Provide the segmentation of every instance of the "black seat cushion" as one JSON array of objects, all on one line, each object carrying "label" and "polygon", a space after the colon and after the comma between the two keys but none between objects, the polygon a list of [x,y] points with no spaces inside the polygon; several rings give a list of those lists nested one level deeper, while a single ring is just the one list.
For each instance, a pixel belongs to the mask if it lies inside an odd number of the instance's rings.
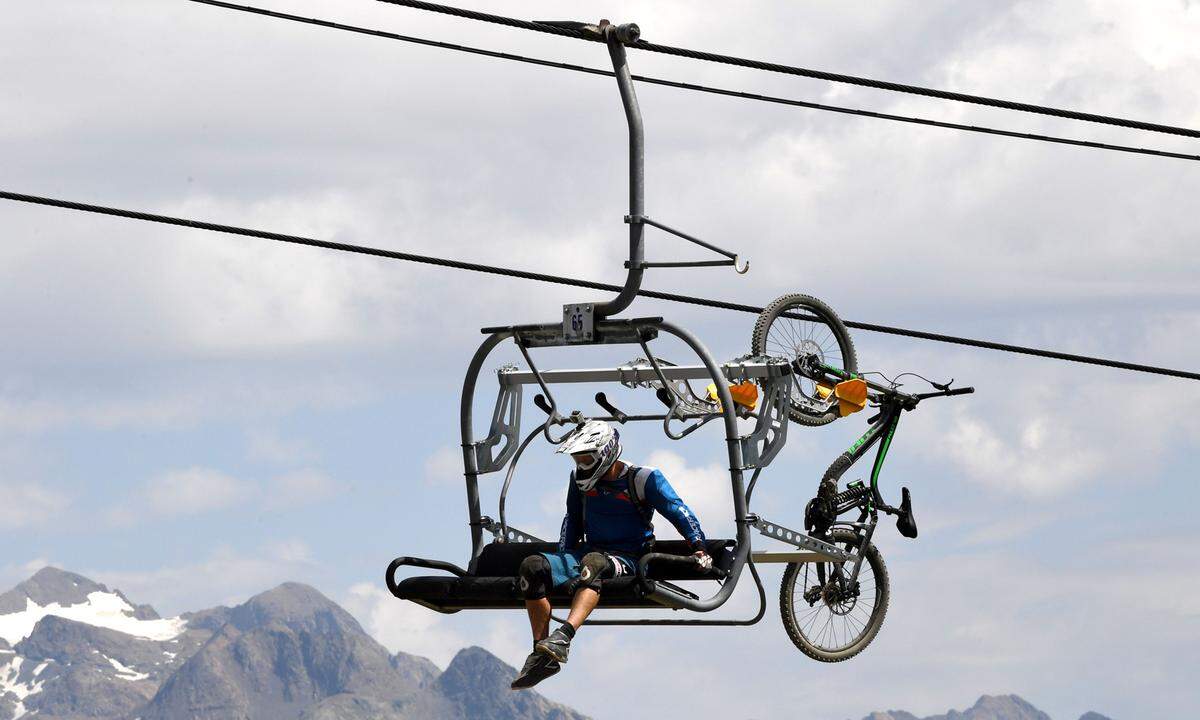
[{"label": "black seat cushion", "polygon": [[[464,609],[493,609],[524,608],[524,600],[513,577],[482,577],[421,576],[404,579],[398,583],[396,596],[443,612]],[[615,608],[663,607],[659,604],[645,600],[637,590],[635,577],[627,576],[604,581],[601,592],[600,607]],[[569,606],[571,598],[560,588],[548,597],[556,608]]]},{"label": "black seat cushion", "polygon": [[[477,563],[475,574],[464,577],[446,576],[425,576],[409,577],[397,583],[395,596],[444,612],[453,612],[463,609],[491,609],[524,608],[524,600],[519,590],[516,576],[520,563],[532,553],[557,551],[556,543],[491,543],[484,547]],[[662,608],[661,604],[645,599],[640,593],[636,576],[623,576],[602,581],[600,608]],[[713,578],[687,566],[651,564],[649,576],[657,580],[700,580]],[[730,540],[707,540],[705,549],[714,559],[715,567],[728,570],[732,563],[734,542]],[[654,551],[685,556],[692,553],[689,545],[681,541],[665,541],[656,543]],[[560,586],[548,596],[555,607],[569,606],[571,597]]]},{"label": "black seat cushion", "polygon": [[[522,561],[531,554],[557,551],[557,543],[501,543],[493,542],[484,547],[475,568],[475,577],[515,577]],[[675,580],[709,579],[708,575],[690,567],[673,564],[650,564],[649,577],[654,579]],[[727,571],[732,564],[734,541],[714,539],[706,541],[706,551],[714,558],[714,566]],[[654,552],[685,556],[693,554],[690,546],[685,541],[658,541],[654,547]]]}]

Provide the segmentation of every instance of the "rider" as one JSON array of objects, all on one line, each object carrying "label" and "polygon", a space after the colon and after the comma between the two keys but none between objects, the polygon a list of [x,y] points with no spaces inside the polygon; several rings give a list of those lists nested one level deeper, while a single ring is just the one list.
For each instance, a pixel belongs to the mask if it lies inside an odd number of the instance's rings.
[{"label": "rider", "polygon": [[[523,559],[519,574],[535,645],[511,688],[525,689],[558,672],[566,661],[573,636],[600,600],[601,579],[636,574],[640,555],[650,552],[654,539],[652,519],[655,510],[667,518],[690,544],[701,569],[710,569],[713,561],[705,550],[705,537],[697,519],[657,468],[635,466],[618,460],[622,450],[618,431],[606,422],[590,419],[571,432],[559,445],[556,452],[570,454],[575,462],[567,497],[567,511],[562,524],[558,552],[533,554]],[[564,585],[573,596],[568,621],[552,633],[548,632],[552,609],[547,592]]]}]

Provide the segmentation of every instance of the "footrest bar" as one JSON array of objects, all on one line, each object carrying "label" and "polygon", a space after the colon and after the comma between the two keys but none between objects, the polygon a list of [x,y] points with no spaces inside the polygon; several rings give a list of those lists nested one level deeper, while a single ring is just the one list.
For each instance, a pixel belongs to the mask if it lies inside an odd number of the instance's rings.
[{"label": "footrest bar", "polygon": [[824,555],[824,560],[843,561],[848,561],[852,559],[852,554],[827,542],[813,538],[805,533],[787,528],[776,523],[756,516],[751,523],[761,534],[792,545],[801,549]]}]

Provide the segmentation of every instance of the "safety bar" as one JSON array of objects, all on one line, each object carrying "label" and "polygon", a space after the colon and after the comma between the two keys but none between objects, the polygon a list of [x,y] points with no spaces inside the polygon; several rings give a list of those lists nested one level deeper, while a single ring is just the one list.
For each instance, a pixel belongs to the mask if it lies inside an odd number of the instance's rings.
[{"label": "safety bar", "polygon": [[[699,565],[699,559],[694,556],[684,556],[666,553],[649,553],[642,556],[639,562],[639,576],[644,580],[648,580],[648,570],[651,563],[660,563],[680,565]],[[723,579],[728,576],[727,572],[714,566],[709,568],[709,573],[716,577]]]},{"label": "safety bar", "polygon": [[406,556],[402,556],[394,559],[386,568],[385,582],[389,590],[394,596],[398,597],[398,586],[394,578],[395,571],[402,566],[407,566],[446,571],[460,577],[466,577],[470,574],[460,567],[448,562]]}]

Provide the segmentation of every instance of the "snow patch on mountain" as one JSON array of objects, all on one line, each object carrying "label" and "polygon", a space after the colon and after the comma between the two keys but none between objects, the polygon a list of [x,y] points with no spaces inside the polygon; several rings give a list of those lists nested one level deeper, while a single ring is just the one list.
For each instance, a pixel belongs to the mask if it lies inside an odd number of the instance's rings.
[{"label": "snow patch on mountain", "polygon": [[0,615],[0,637],[13,645],[30,636],[38,621],[47,616],[52,615],[91,625],[110,629],[137,637],[159,641],[166,641],[178,637],[186,628],[186,621],[180,618],[154,619],[139,619],[134,617],[135,609],[120,595],[107,592],[93,592],[88,594],[86,602],[63,606],[53,602],[43,607],[27,597],[25,610]]},{"label": "snow patch on mountain", "polygon": [[[7,693],[11,693],[16,697],[14,713],[11,720],[23,717],[27,712],[24,702],[27,698],[40,692],[43,684],[32,679],[28,682],[23,682],[19,680],[21,668],[24,662],[24,658],[14,655],[5,661],[4,656],[8,653],[1,653],[0,658],[0,697],[4,697]],[[40,667],[34,672],[35,676],[44,668]]]},{"label": "snow patch on mountain", "polygon": [[133,681],[143,680],[148,678],[150,674],[144,673],[140,673],[135,670],[124,665],[118,661],[110,657],[104,656],[107,661],[112,665],[117,672],[117,677],[124,680]]}]

